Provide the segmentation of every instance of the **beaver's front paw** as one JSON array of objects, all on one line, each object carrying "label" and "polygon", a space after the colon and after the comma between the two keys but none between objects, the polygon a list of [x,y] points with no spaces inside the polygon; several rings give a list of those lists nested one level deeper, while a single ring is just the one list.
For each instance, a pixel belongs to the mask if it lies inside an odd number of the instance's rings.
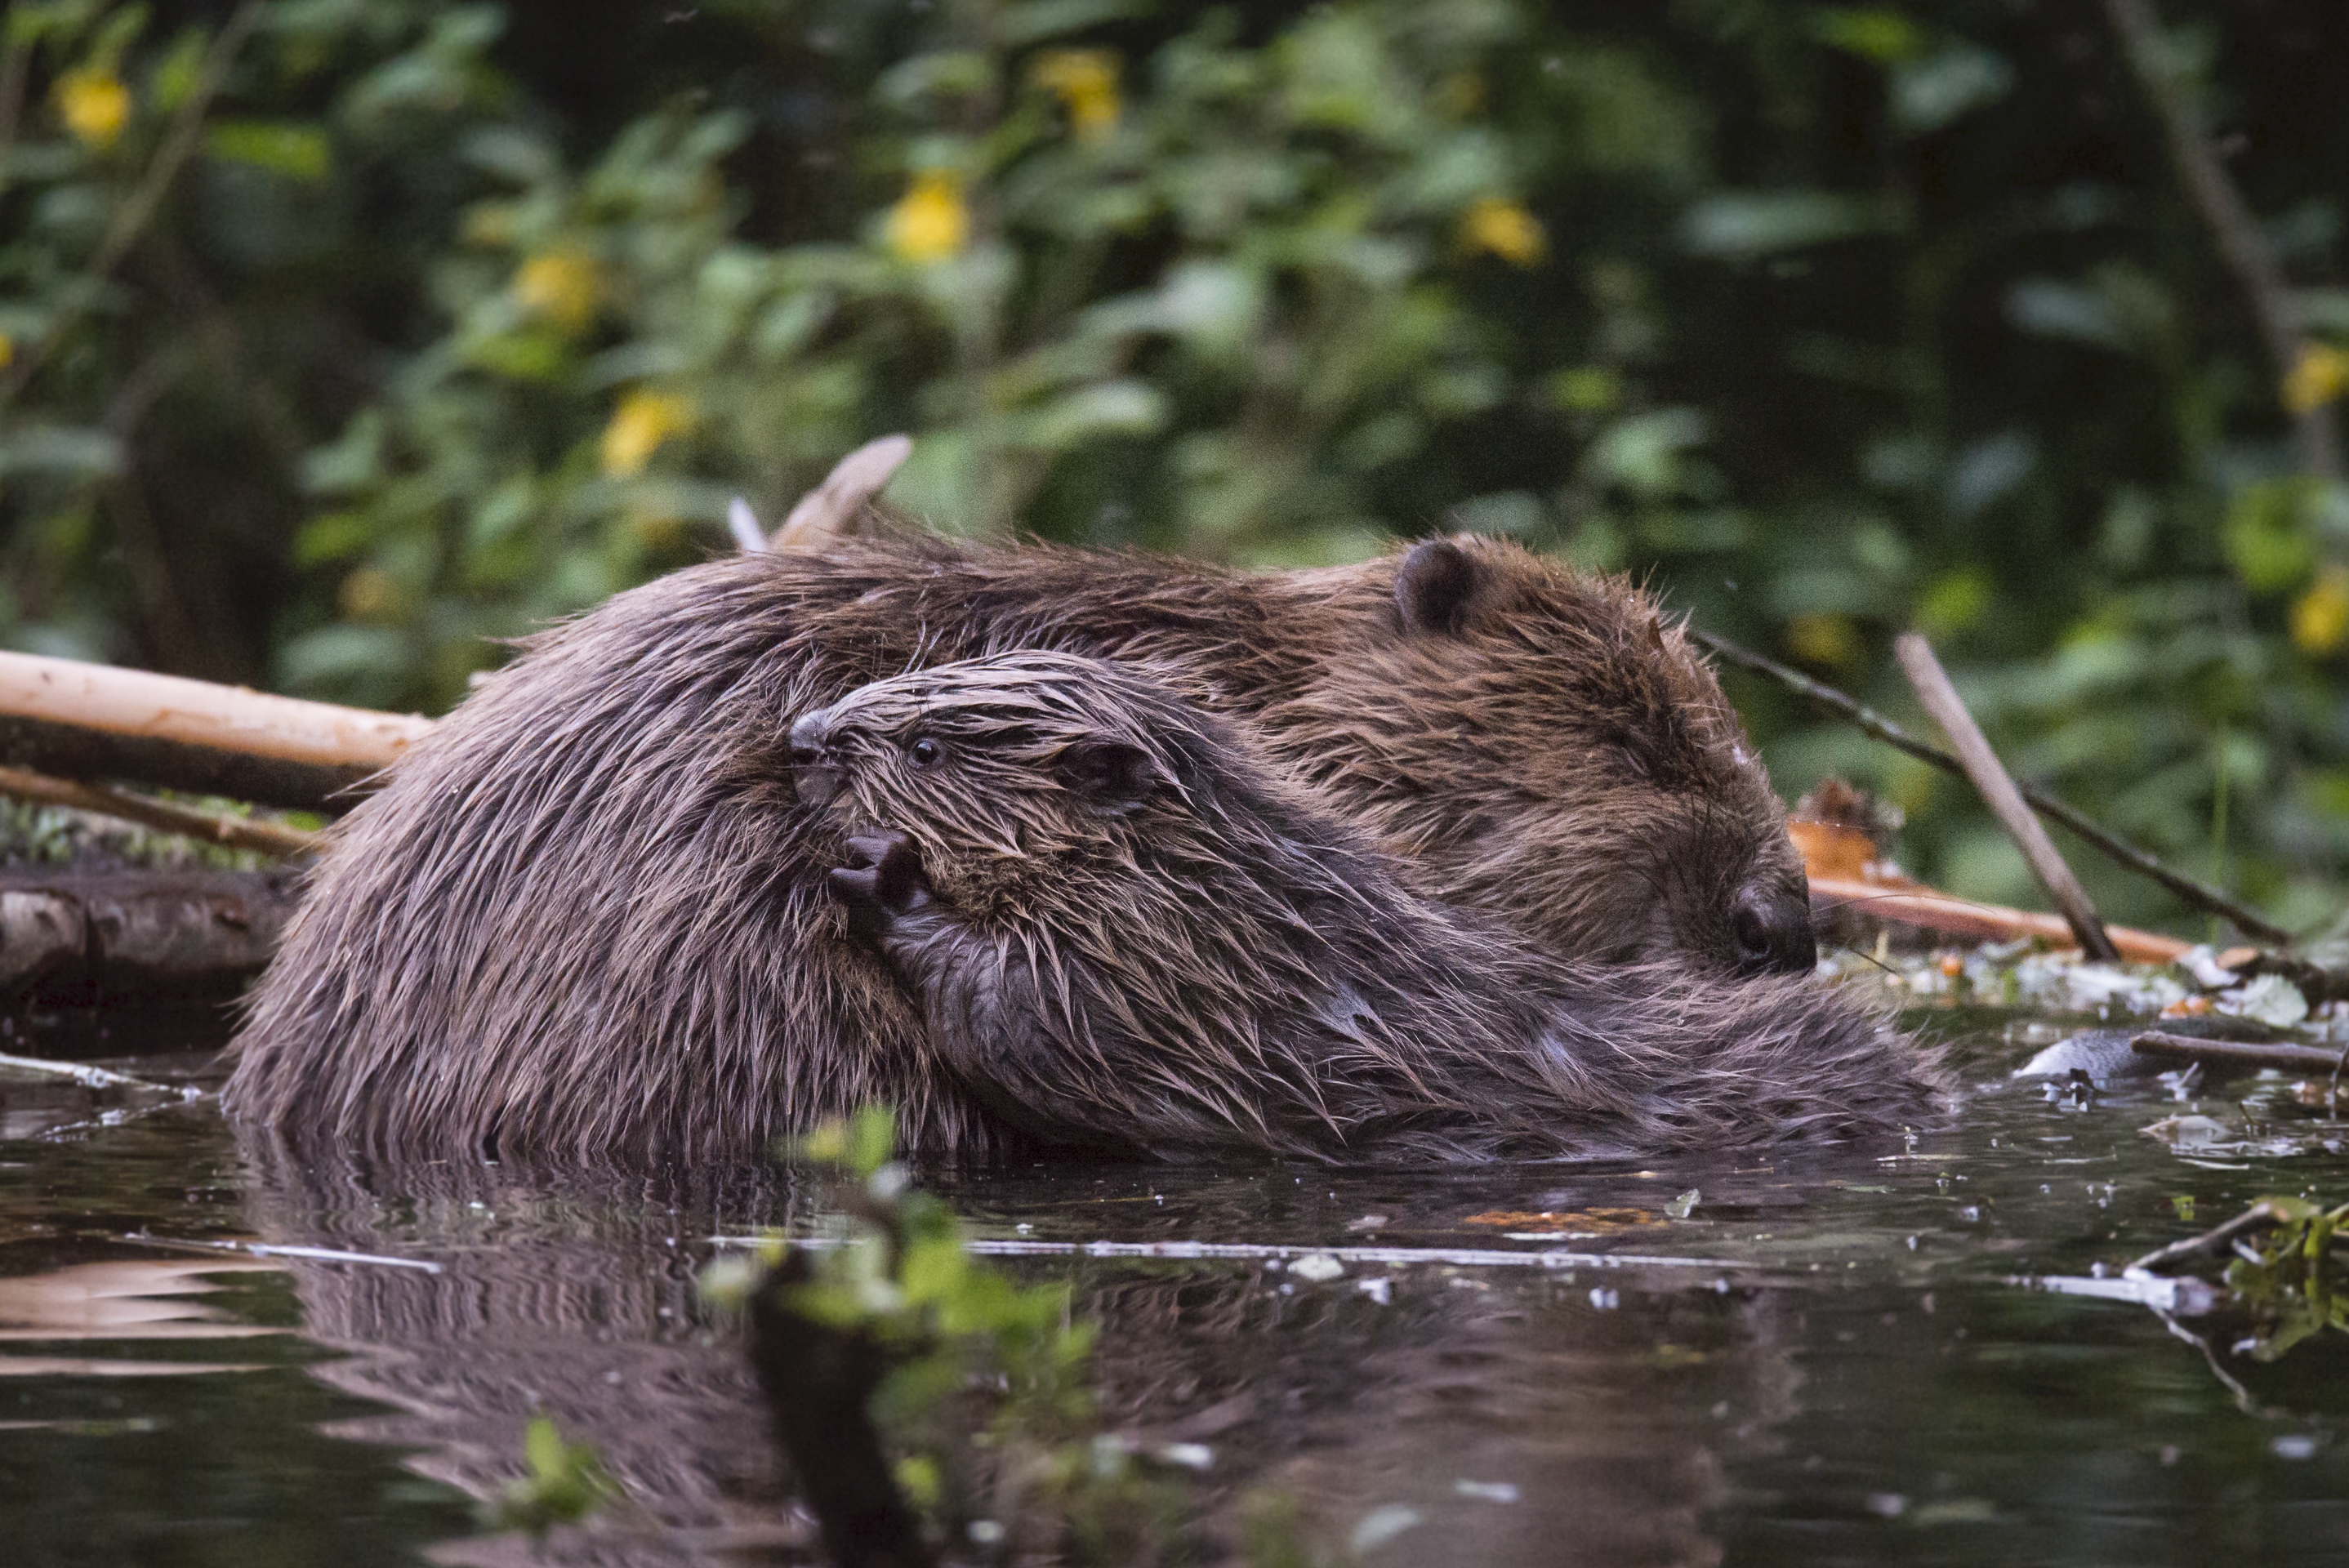
[{"label": "beaver's front paw", "polygon": [[850,935],[873,943],[888,935],[901,918],[928,904],[931,897],[918,851],[905,833],[890,831],[851,837],[846,843],[852,864],[828,872],[828,887],[847,907]]}]

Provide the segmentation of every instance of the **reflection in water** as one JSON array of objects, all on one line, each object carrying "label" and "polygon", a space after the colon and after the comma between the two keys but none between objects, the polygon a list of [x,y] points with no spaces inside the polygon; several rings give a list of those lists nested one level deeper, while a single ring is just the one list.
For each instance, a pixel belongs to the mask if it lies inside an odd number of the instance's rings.
[{"label": "reflection in water", "polygon": [[[1371,1516],[1392,1535],[1379,1560],[1416,1561],[1437,1540],[1469,1561],[1702,1565],[1721,1556],[1702,1519],[1724,1500],[1722,1452],[1763,1442],[1798,1384],[1774,1296],[1713,1279],[1609,1271],[1607,1283],[1537,1271],[1499,1280],[1456,1269],[1410,1268],[1334,1281],[1229,1264],[1082,1267],[1077,1309],[1102,1323],[1097,1364],[1110,1424],[1152,1440],[1208,1443],[1217,1459],[1199,1494],[1232,1542],[1244,1493],[1266,1486],[1293,1496],[1313,1533],[1340,1542]],[[804,1522],[790,1512],[735,1332],[697,1302],[693,1282],[711,1233],[784,1222],[792,1194],[780,1175],[682,1183],[508,1165],[307,1166],[254,1141],[246,1213],[264,1242],[432,1259],[439,1274],[289,1259],[307,1338],[343,1354],[315,1371],[338,1389],[390,1405],[395,1413],[339,1424],[339,1434],[416,1448],[415,1469],[482,1497],[517,1474],[524,1423],[539,1410],[595,1449],[657,1531],[595,1548],[648,1563],[805,1539]],[[1152,1172],[1122,1167],[1103,1181],[1148,1186]]]},{"label": "reflection in water", "polygon": [[[2139,1130],[2177,1114],[2250,1126],[2259,1116],[2220,1096],[2173,1105],[2154,1088],[2058,1103],[2002,1081],[2022,1047],[1987,1067],[1961,1130],[1915,1149],[1754,1165],[1683,1161],[1656,1171],[1543,1166],[1405,1177],[1267,1168],[1078,1167],[927,1174],[980,1234],[1030,1243],[1253,1242],[1291,1246],[1577,1250],[1723,1260],[1703,1267],[1495,1267],[1050,1257],[1007,1264],[1025,1279],[1066,1278],[1102,1327],[1097,1361],[1107,1421],[1142,1440],[1211,1449],[1196,1503],[1226,1542],[1256,1488],[1286,1491],[1321,1540],[1361,1542],[1363,1564],[2137,1563],[2182,1568],[2256,1551],[2263,1568],[2349,1561],[2349,1338],[2323,1335],[2267,1367],[2214,1346],[2251,1398],[2243,1404],[2143,1306],[2016,1289],[2014,1275],[2088,1277],[2279,1191],[2349,1196],[2331,1157],[2248,1153],[2197,1162]],[[808,1562],[734,1333],[695,1298],[709,1237],[792,1219],[793,1191],[773,1172],[656,1180],[512,1166],[295,1167],[270,1147],[239,1148],[208,1107],[161,1109],[116,1126],[105,1093],[0,1087],[0,1357],[35,1370],[0,1380],[0,1560],[316,1564],[441,1561],[522,1562],[525,1542],[473,1537],[464,1506],[517,1474],[525,1418],[543,1408],[621,1477],[632,1510],[552,1541],[542,1563]],[[434,1261],[440,1274],[312,1260],[198,1257],[183,1244],[240,1237]],[[256,1367],[233,1376],[148,1376],[189,1366]]]},{"label": "reflection in water", "polygon": [[[549,1415],[569,1439],[588,1441],[637,1510],[568,1542],[579,1560],[659,1563],[799,1540],[805,1531],[787,1511],[761,1410],[735,1332],[698,1302],[695,1281],[713,1223],[780,1224],[789,1196],[781,1179],[754,1173],[730,1184],[439,1161],[376,1165],[291,1159],[283,1148],[257,1135],[242,1145],[251,1175],[245,1208],[254,1233],[267,1243],[430,1259],[439,1272],[288,1258],[306,1338],[340,1355],[313,1369],[334,1388],[390,1407],[390,1413],[336,1423],[335,1435],[414,1449],[411,1468],[484,1499],[521,1474],[523,1431],[533,1415]],[[502,1561],[513,1542],[442,1549],[444,1561]]]}]

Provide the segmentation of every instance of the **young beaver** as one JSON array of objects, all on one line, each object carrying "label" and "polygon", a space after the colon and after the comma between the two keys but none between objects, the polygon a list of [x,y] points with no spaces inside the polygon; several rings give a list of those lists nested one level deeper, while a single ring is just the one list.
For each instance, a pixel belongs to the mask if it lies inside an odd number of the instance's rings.
[{"label": "young beaver", "polygon": [[1241,733],[1195,709],[1137,668],[1052,653],[1023,652],[931,667],[872,684],[792,726],[798,791],[843,823],[854,865],[830,873],[856,934],[876,946],[923,1005],[931,1047],[983,1103],[1040,1142],[1174,1158],[1242,1150],[1325,1160],[1433,1160],[1641,1153],[1690,1146],[1847,1136],[1918,1123],[1933,1107],[1929,1067],[1875,1021],[1802,979],[1703,980],[1666,964],[1616,967],[1541,957],[1495,924],[1414,896],[1369,843],[1281,783]]},{"label": "young beaver", "polygon": [[1278,768],[1398,861],[1417,892],[1497,916],[1546,951],[1628,962],[1681,954],[1734,969],[1807,968],[1813,956],[1804,880],[1779,805],[1711,674],[1642,594],[1499,542],[1463,536],[1350,567],[1257,575],[1150,558],[962,545],[907,536],[719,560],[641,586],[543,635],[404,757],[383,789],[344,820],[273,966],[255,988],[227,1097],[231,1110],[304,1135],[368,1143],[719,1159],[869,1099],[896,1104],[915,1148],[985,1153],[1005,1130],[938,1065],[886,967],[849,942],[822,877],[840,858],[836,832],[791,794],[787,722],[880,676],[1022,646],[1149,663],[1257,738]]}]

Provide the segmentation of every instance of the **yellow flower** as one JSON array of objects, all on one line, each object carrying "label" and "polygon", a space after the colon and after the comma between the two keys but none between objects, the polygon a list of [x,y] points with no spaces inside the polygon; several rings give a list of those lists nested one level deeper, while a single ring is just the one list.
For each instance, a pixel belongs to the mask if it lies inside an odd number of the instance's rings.
[{"label": "yellow flower", "polygon": [[15,344],[12,336],[5,332],[0,332],[0,369],[5,369],[13,362],[15,356]]},{"label": "yellow flower", "polygon": [[1785,634],[1787,647],[1798,661],[1816,665],[1840,665],[1851,662],[1859,653],[1857,634],[1848,617],[1834,614],[1808,614],[1794,616],[1788,623]]},{"label": "yellow flower", "polygon": [[397,608],[401,596],[398,583],[388,572],[372,565],[357,568],[344,578],[337,592],[340,607],[347,617],[357,621],[373,621],[387,618]]},{"label": "yellow flower", "polygon": [[129,120],[131,104],[129,90],[109,70],[84,69],[67,72],[57,81],[54,95],[58,112],[71,134],[85,144],[104,150],[116,143]]},{"label": "yellow flower", "polygon": [[2282,382],[2282,399],[2286,409],[2294,414],[2305,413],[2340,397],[2349,387],[2349,353],[2327,344],[2315,344],[2305,348]]},{"label": "yellow flower", "polygon": [[566,333],[577,333],[594,319],[601,290],[595,262],[574,251],[550,251],[530,256],[516,272],[512,287],[517,302],[527,311],[552,320]]},{"label": "yellow flower", "polygon": [[2337,564],[2326,566],[2314,582],[2292,605],[2289,626],[2292,642],[2302,652],[2316,658],[2334,653],[2349,639],[2349,567]]},{"label": "yellow flower", "polygon": [[1115,129],[1123,108],[1118,82],[1118,57],[1113,51],[1100,49],[1059,49],[1040,55],[1031,69],[1031,80],[1059,98],[1075,132],[1087,140],[1101,140]]},{"label": "yellow flower", "polygon": [[1547,249],[1546,234],[1540,222],[1522,206],[1507,199],[1489,197],[1475,201],[1462,221],[1461,241],[1469,253],[1488,252],[1516,265],[1527,268],[1541,259]]},{"label": "yellow flower", "polygon": [[957,177],[944,170],[929,170],[917,175],[903,197],[891,209],[885,226],[885,242],[900,257],[918,263],[937,261],[957,254],[968,240],[969,214]]},{"label": "yellow flower", "polygon": [[601,437],[600,465],[605,475],[619,479],[640,473],[655,451],[672,438],[690,430],[695,420],[691,404],[682,397],[636,390],[625,396]]}]

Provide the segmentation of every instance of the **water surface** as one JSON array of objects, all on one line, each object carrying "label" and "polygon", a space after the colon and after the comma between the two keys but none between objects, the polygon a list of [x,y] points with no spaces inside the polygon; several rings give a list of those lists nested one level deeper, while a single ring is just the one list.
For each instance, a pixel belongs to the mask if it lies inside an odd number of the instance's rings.
[{"label": "water surface", "polygon": [[[1286,1491],[1312,1529],[1370,1563],[2333,1563],[2349,1552],[2349,1343],[2320,1338],[2271,1367],[2227,1354],[2240,1325],[2027,1288],[2030,1276],[2090,1276],[2277,1191],[2344,1196],[2323,1129],[2278,1110],[2275,1084],[2235,1084],[2182,1105],[2157,1083],[2078,1103],[2003,1078],[2033,1047],[2003,1016],[1947,1016],[1976,1086],[1960,1126],[1914,1143],[1797,1160],[1745,1155],[1628,1167],[1525,1166],[1411,1177],[1282,1167],[1059,1166],[927,1175],[983,1237],[1033,1243],[1232,1242],[1328,1250],[1338,1264],[1043,1256],[1006,1261],[1024,1279],[1065,1278],[1101,1324],[1102,1404],[1120,1430],[1208,1450],[1197,1506],[1216,1521],[1253,1488]],[[8,1563],[749,1563],[811,1560],[730,1327],[697,1299],[692,1280],[723,1237],[808,1220],[808,1197],[774,1171],[595,1174],[481,1164],[316,1167],[236,1138],[206,1099],[0,1075],[0,1533]],[[597,1448],[631,1498],[621,1515],[531,1553],[520,1540],[477,1535],[471,1503],[519,1471],[522,1428],[539,1410]],[[203,1052],[153,1050],[105,1062],[156,1082],[203,1081]],[[367,1253],[369,1264],[202,1251],[232,1240]],[[1340,1250],[1368,1246],[1526,1260],[1361,1262]],[[2220,1124],[2183,1147],[2141,1130],[2183,1112]]]}]

